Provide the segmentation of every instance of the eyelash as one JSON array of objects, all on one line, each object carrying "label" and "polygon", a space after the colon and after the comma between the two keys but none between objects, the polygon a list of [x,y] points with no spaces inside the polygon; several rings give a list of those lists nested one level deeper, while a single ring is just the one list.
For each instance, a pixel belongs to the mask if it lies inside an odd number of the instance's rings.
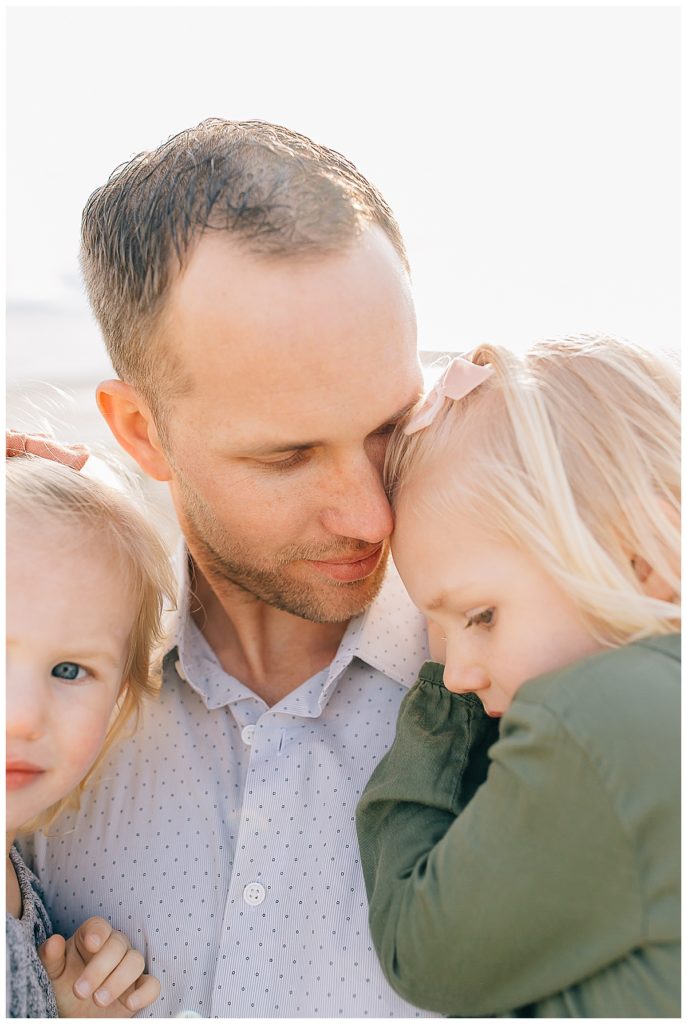
[{"label": "eyelash", "polygon": [[[469,616],[464,628],[467,629],[474,625],[481,626],[486,629],[491,629],[494,625],[494,618],[495,608],[491,607],[483,610],[471,616]],[[484,618],[485,616],[489,616],[488,622]]]},{"label": "eyelash", "polygon": [[306,450],[297,450],[294,454],[285,459],[271,462],[263,462],[261,465],[273,470],[286,470],[295,467],[305,460],[306,456]]},{"label": "eyelash", "polygon": [[[261,466],[277,471],[288,470],[297,466],[306,460],[309,449],[299,449],[286,459],[260,463]],[[396,424],[389,424],[372,434],[371,437],[385,437],[390,435],[393,431]]]},{"label": "eyelash", "polygon": [[397,421],[386,425],[372,435],[370,435],[374,437],[379,436],[388,436],[392,434],[397,425]]}]

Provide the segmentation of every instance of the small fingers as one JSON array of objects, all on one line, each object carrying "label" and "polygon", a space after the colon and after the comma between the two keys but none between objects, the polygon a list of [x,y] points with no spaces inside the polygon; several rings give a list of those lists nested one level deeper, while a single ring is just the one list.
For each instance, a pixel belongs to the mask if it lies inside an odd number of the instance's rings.
[{"label": "small fingers", "polygon": [[48,975],[51,981],[56,980],[63,973],[66,961],[66,943],[64,938],[60,935],[55,934],[43,943],[38,949],[39,956]]},{"label": "small fingers", "polygon": [[84,445],[72,445],[62,444],[51,439],[44,440],[35,437],[27,437],[25,450],[28,453],[61,463],[76,470],[80,469],[88,459],[89,451]]},{"label": "small fingers", "polygon": [[77,950],[87,964],[91,958],[105,943],[113,932],[111,924],[104,918],[97,916],[93,916],[82,923],[74,934],[73,938]]},{"label": "small fingers", "polygon": [[[92,998],[96,1004],[102,1006],[107,1006],[117,999],[128,989],[136,983],[143,973],[145,966],[144,958],[138,950],[130,948],[115,969],[109,974],[95,991]],[[128,1006],[128,1000],[124,1000],[124,1004]]]},{"label": "small fingers", "polygon": [[[121,932],[113,930],[97,953],[87,953],[85,957],[87,964],[74,984],[74,992],[80,998],[86,998],[102,986],[127,955],[130,949],[128,939]],[[88,939],[95,940],[95,933],[88,931]]]},{"label": "small fingers", "polygon": [[20,431],[6,430],[6,457],[10,457],[27,454],[31,454],[61,463],[76,470],[81,469],[89,457],[89,450],[84,444],[67,444],[61,443],[44,434],[28,434]]},{"label": "small fingers", "polygon": [[10,457],[24,454],[26,450],[26,445],[27,435],[22,432],[8,429],[6,432],[6,457]]},{"label": "small fingers", "polygon": [[125,1004],[132,1012],[136,1012],[147,1007],[157,999],[160,993],[160,983],[157,978],[149,975],[141,975],[135,986],[135,991],[124,1000]]}]

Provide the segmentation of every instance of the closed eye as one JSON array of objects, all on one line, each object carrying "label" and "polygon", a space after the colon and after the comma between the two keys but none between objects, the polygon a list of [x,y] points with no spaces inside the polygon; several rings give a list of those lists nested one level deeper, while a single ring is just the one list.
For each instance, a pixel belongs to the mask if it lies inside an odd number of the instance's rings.
[{"label": "closed eye", "polygon": [[262,460],[255,460],[258,466],[269,470],[273,469],[277,471],[282,470],[287,470],[295,467],[307,460],[310,448],[301,448],[282,459]]},{"label": "closed eye", "polygon": [[373,433],[371,436],[387,436],[391,434],[394,430],[398,423],[396,422],[386,424],[375,431]]},{"label": "closed eye", "polygon": [[371,437],[380,436],[387,436],[391,435],[400,422],[415,405],[418,399],[415,399],[396,414],[392,419],[381,426],[370,435]]}]

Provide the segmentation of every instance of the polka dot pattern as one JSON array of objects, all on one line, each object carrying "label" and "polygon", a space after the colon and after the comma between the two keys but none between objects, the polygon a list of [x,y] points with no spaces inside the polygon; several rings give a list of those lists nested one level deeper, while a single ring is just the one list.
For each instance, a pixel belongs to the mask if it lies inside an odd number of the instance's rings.
[{"label": "polka dot pattern", "polygon": [[47,905],[56,930],[69,935],[88,915],[103,914],[144,952],[149,970],[162,982],[160,1000],[138,1016],[168,1017],[190,1010],[204,1017],[428,1017],[399,998],[386,983],[374,955],[367,925],[367,905],[354,824],[355,807],[374,766],[393,741],[398,705],[427,655],[424,624],[391,568],[381,594],[368,611],[350,623],[333,663],[271,708],[223,670],[184,609],[174,645],[166,657],[161,698],[148,706],[137,734],[114,750],[78,812],[64,815],[46,837],[37,834],[26,849],[44,886]]}]

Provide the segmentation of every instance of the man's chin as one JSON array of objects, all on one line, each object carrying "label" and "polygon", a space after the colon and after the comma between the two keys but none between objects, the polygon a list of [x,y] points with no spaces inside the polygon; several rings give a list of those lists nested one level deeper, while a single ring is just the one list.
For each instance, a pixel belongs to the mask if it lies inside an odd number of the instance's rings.
[{"label": "man's chin", "polygon": [[373,571],[362,579],[346,582],[329,577],[306,560],[296,560],[277,569],[262,569],[243,561],[230,561],[224,553],[210,547],[205,541],[187,534],[187,542],[194,560],[214,590],[220,595],[226,587],[235,588],[268,605],[312,622],[325,623],[345,622],[365,611],[378,594],[383,582],[389,557],[389,544],[385,544],[380,557]]},{"label": "man's chin", "polygon": [[285,588],[277,606],[309,621],[325,623],[345,622],[364,612],[374,600],[382,587],[389,559],[389,548],[387,544],[374,571],[363,579],[347,582],[342,582],[328,577],[311,566],[306,569],[307,583],[301,579],[293,587]]}]

